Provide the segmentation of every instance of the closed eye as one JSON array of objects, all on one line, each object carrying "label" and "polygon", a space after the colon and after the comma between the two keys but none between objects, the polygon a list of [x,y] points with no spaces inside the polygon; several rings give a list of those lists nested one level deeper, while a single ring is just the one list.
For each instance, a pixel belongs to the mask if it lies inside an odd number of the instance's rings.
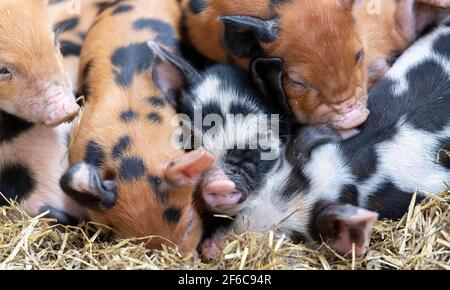
[{"label": "closed eye", "polygon": [[359,63],[363,57],[364,56],[364,52],[365,51],[361,50],[357,52],[355,56],[356,63]]}]

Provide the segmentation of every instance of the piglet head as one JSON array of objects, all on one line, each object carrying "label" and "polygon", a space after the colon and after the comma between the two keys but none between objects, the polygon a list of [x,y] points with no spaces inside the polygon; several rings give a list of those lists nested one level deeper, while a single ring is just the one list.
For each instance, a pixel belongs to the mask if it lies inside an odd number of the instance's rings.
[{"label": "piglet head", "polygon": [[[153,166],[149,163],[145,164],[138,158],[126,158],[121,161],[121,168],[118,173],[99,169],[92,165],[84,163],[77,164],[66,172],[60,183],[63,190],[74,199],[89,209],[89,215],[92,220],[110,226],[120,236],[125,238],[134,237],[143,237],[139,242],[144,242],[150,248],[160,248],[164,243],[170,246],[177,245],[182,253],[194,252],[200,240],[202,231],[199,217],[193,206],[193,195],[194,189],[204,171],[208,169],[215,160],[205,149],[198,149],[175,158],[171,161],[162,166]],[[148,172],[146,168],[151,168]]]},{"label": "piglet head", "polygon": [[72,91],[72,85],[63,70],[62,57],[56,36],[50,24],[47,9],[43,1],[26,0],[22,1],[6,0],[0,3],[0,8],[2,19],[0,26],[0,109],[31,122],[48,126],[55,126],[71,119],[78,113],[79,109]]},{"label": "piglet head", "polygon": [[378,214],[374,212],[347,204],[333,204],[325,207],[317,214],[314,221],[314,225],[317,231],[328,244],[340,254],[345,255],[351,254],[353,250],[356,256],[360,256],[364,254],[369,243],[372,224],[377,220]]},{"label": "piglet head", "polygon": [[[253,73],[264,82],[279,87],[277,91],[282,91],[291,110],[298,122],[315,124],[322,123],[331,125],[335,129],[346,130],[358,127],[367,119],[369,112],[366,107],[367,99],[367,84],[366,69],[363,45],[357,33],[355,22],[352,18],[353,6],[360,2],[347,0],[331,1],[318,0],[320,1],[295,1],[288,5],[279,5],[276,12],[277,18],[263,19],[247,16],[233,16],[221,17],[225,27],[223,37],[224,46],[234,55],[241,57],[259,58],[263,57],[278,58],[283,61],[281,65],[277,62],[254,66]],[[266,68],[271,65],[276,68]]]}]

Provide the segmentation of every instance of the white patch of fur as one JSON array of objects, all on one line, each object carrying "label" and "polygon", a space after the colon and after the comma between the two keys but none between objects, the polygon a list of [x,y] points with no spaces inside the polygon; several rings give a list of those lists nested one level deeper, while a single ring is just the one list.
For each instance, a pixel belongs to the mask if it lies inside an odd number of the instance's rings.
[{"label": "white patch of fur", "polygon": [[292,171],[292,166],[284,161],[281,167],[275,166],[276,169],[269,177],[259,193],[252,196],[252,198],[246,202],[246,208],[237,216],[233,225],[233,229],[238,233],[250,230],[261,233],[265,233],[276,228],[283,232],[288,232],[291,230],[301,231],[303,228],[306,232],[306,225],[303,221],[292,218],[292,212],[288,211],[293,207],[282,200],[282,194],[280,191],[287,182]]},{"label": "white patch of fur", "polygon": [[344,185],[353,183],[353,177],[350,169],[347,165],[339,148],[336,144],[327,144],[318,148],[312,153],[310,161],[304,168],[304,172],[311,182],[311,189],[305,198],[307,204],[313,205],[318,200],[322,200],[335,201],[339,199],[341,190]]},{"label": "white patch of fur", "polygon": [[438,143],[437,135],[432,133],[416,129],[408,124],[403,124],[399,126],[399,131],[392,140],[384,142],[378,145],[376,150],[379,155],[379,167],[377,170],[381,172],[400,189],[404,191],[413,193],[417,189],[435,194],[445,188],[444,182],[450,181],[450,171],[446,170],[440,165],[435,163],[436,155],[436,147]]},{"label": "white patch of fur", "polygon": [[[258,136],[267,133],[268,130],[258,125],[263,123],[267,123],[267,115],[260,113],[244,116],[241,118],[229,115],[229,111],[232,104],[243,104],[244,107],[251,108],[258,107],[248,95],[242,95],[242,93],[232,87],[221,87],[221,80],[213,75],[207,77],[206,80],[199,84],[193,92],[196,97],[193,106],[199,108],[211,103],[219,106],[224,114],[226,119],[221,122],[224,126],[215,126],[213,130],[209,130],[202,135],[204,147],[210,151],[215,156],[217,160],[223,160],[228,149],[236,148],[236,144],[248,144],[252,141],[257,140]],[[280,156],[280,143],[279,136],[272,134],[267,145],[274,149],[274,157]],[[267,129],[270,129],[271,124],[267,124]],[[275,126],[279,126],[276,122]]]}]

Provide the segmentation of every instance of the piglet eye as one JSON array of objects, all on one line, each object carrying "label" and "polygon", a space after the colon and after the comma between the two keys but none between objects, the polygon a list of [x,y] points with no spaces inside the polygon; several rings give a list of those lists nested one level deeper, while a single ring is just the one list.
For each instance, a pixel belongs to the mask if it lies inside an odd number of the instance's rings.
[{"label": "piglet eye", "polygon": [[0,74],[10,74],[10,71],[5,67],[1,67],[0,70]]},{"label": "piglet eye", "polygon": [[357,52],[355,56],[356,62],[357,63],[359,63],[362,58],[363,58],[364,54],[363,50],[361,50]]},{"label": "piglet eye", "polygon": [[3,80],[9,79],[10,81],[12,78],[12,74],[8,68],[4,67],[0,67],[0,81]]},{"label": "piglet eye", "polygon": [[294,85],[297,88],[301,90],[304,90],[308,88],[308,86],[306,82],[301,78],[296,75],[293,74],[288,72],[287,74],[290,80]]}]

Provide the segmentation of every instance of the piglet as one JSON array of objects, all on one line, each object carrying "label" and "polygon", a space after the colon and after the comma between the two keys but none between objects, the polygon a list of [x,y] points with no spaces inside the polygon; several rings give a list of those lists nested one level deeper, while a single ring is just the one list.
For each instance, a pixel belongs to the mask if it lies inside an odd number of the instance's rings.
[{"label": "piglet", "polygon": [[182,138],[184,150],[192,150],[203,146],[215,157],[215,163],[203,176],[196,193],[197,208],[202,214],[204,225],[204,238],[209,237],[225,220],[213,217],[215,213],[233,216],[246,207],[246,201],[259,192],[265,181],[276,169],[276,165],[287,142],[290,129],[289,114],[286,107],[281,106],[269,96],[273,91],[255,74],[253,80],[248,73],[236,67],[226,64],[215,65],[200,73],[187,62],[163,49],[156,49],[156,54],[163,59],[182,70],[190,72],[190,84],[186,90],[176,96],[173,103],[179,114],[183,117],[184,131]]},{"label": "piglet", "polygon": [[[264,233],[272,229],[279,234],[285,234],[294,241],[325,241],[339,253],[345,255],[353,252],[359,256],[365,253],[370,237],[371,227],[377,218],[399,219],[406,213],[411,202],[413,193],[419,189],[416,202],[422,201],[426,193],[438,193],[446,188],[445,184],[450,178],[450,169],[447,155],[442,153],[449,151],[450,141],[450,85],[450,28],[442,26],[416,43],[402,55],[383,79],[375,85],[370,94],[368,107],[373,112],[366,123],[360,127],[361,133],[343,142],[338,133],[325,126],[305,126],[300,129],[288,147],[276,173],[272,174],[258,194],[252,196],[252,201],[235,218],[232,228],[239,233],[247,229]],[[219,232],[204,244],[203,250],[206,255],[217,254],[224,236]]]},{"label": "piglet", "polygon": [[[80,86],[86,88],[86,101],[83,112],[72,134],[72,144],[69,151],[70,167],[61,179],[60,184],[64,191],[86,209],[90,220],[110,226],[121,237],[138,237],[150,248],[160,248],[165,244],[178,247],[185,254],[195,251],[202,235],[202,225],[193,203],[194,190],[202,175],[214,163],[214,157],[202,148],[186,153],[179,147],[176,137],[179,126],[179,120],[174,109],[168,101],[184,89],[191,77],[188,71],[180,70],[159,57],[154,47],[162,46],[175,53],[178,49],[180,10],[177,1],[138,0],[112,2],[101,13],[89,31],[81,52]],[[156,44],[150,47],[147,43],[150,39]]]},{"label": "piglet", "polygon": [[79,107],[76,103],[71,84],[63,69],[62,57],[50,23],[48,19],[48,14],[43,0],[25,0],[21,1],[9,0],[0,1],[0,12],[2,19],[0,27],[0,107],[3,111],[21,118],[30,122],[47,126],[56,126],[73,118],[79,112]]},{"label": "piglet", "polygon": [[[65,224],[76,224],[80,218],[84,217],[84,210],[70,198],[64,194],[59,186],[59,180],[68,166],[67,150],[70,125],[64,124],[51,128],[72,118],[79,110],[72,93],[71,85],[62,68],[62,59],[49,18],[44,1],[28,0],[1,0],[0,5],[0,85],[0,192],[8,199],[16,200],[32,217],[48,210],[49,216]],[[7,200],[0,198],[0,205],[7,205]]]}]

